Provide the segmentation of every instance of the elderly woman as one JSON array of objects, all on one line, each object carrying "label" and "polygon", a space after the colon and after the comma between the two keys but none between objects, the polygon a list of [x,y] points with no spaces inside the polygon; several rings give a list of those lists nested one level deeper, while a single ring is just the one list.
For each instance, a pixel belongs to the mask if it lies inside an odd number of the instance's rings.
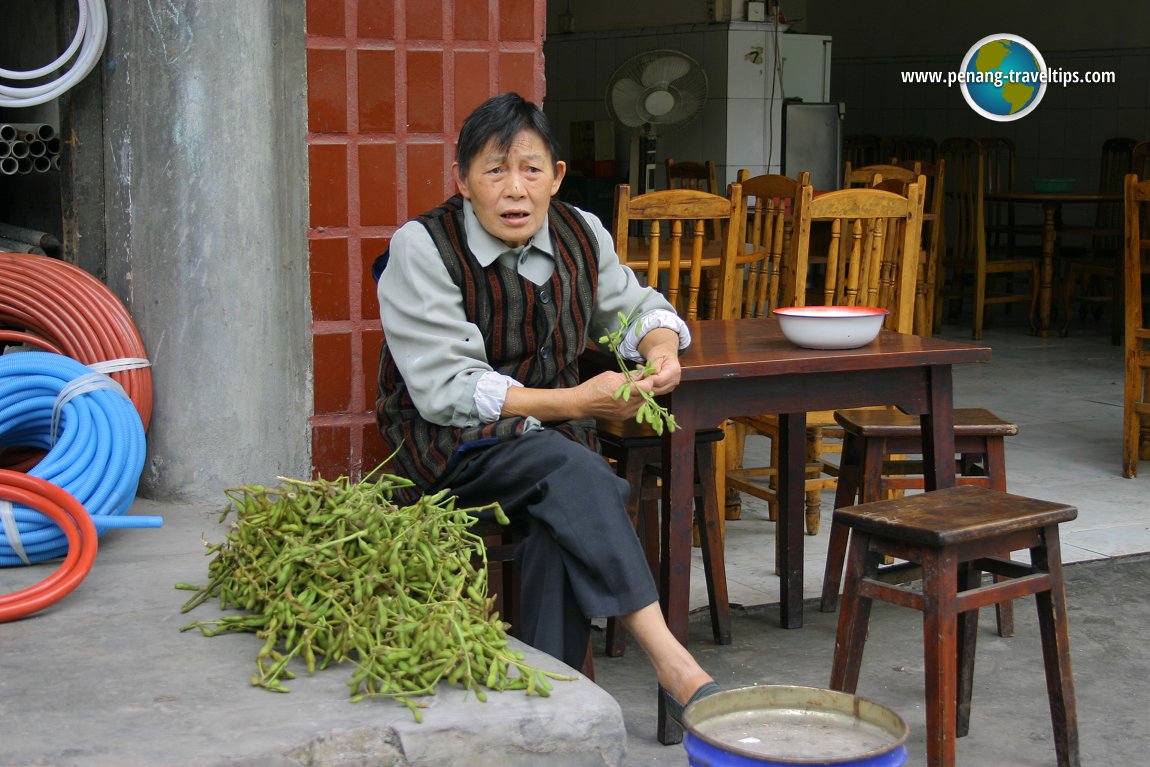
[{"label": "elderly woman", "polygon": [[[657,395],[671,391],[681,378],[677,352],[691,342],[685,325],[657,291],[642,287],[618,258],[609,234],[594,216],[554,199],[566,172],[545,116],[537,106],[510,92],[491,98],[471,114],[462,127],[452,171],[458,194],[399,228],[380,262],[378,294],[384,336],[376,413],[380,432],[401,470],[423,492],[447,488],[468,506],[498,503],[525,537],[515,556],[522,568],[521,623],[514,628],[521,640],[578,668],[583,664],[593,617],[618,616],[652,661],[667,711],[677,723],[686,704],[719,688],[668,630],[657,601],[657,590],[624,505],[630,489],[596,452],[595,417],[633,418],[643,398],[613,396],[625,380],[621,372],[606,372],[581,381],[578,360],[589,340],[618,328],[620,311],[637,317],[620,347],[628,358],[653,362],[654,372],[633,385]],[[674,729],[663,739],[677,743],[682,729]]]}]

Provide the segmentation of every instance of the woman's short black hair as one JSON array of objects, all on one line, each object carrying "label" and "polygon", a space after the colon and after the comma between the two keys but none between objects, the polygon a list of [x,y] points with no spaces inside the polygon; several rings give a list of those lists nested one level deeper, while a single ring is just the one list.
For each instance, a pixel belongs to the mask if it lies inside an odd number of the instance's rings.
[{"label": "woman's short black hair", "polygon": [[473,158],[493,139],[500,150],[506,151],[517,134],[526,129],[534,132],[540,136],[549,150],[553,163],[559,162],[559,148],[546,115],[538,106],[526,100],[518,94],[509,92],[492,97],[475,109],[465,121],[460,132],[457,146],[456,157],[461,173],[466,173]]}]

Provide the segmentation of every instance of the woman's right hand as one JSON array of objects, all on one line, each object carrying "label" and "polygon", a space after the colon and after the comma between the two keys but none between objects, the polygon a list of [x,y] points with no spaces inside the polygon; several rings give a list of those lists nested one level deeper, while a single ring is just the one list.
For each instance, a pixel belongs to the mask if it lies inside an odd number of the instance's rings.
[{"label": "woman's right hand", "polygon": [[[644,400],[633,390],[627,399],[622,396],[616,397],[616,392],[628,381],[622,372],[606,371],[586,380],[573,390],[581,401],[582,409],[588,417],[619,419],[634,418]],[[652,391],[653,382],[649,380],[641,380],[630,384],[631,387]]]}]

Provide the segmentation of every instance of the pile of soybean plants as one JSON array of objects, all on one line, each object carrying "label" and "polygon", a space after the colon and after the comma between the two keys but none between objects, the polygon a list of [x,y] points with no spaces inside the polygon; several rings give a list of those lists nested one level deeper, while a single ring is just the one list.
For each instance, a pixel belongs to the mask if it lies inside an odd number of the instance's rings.
[{"label": "pile of soybean plants", "polygon": [[[230,502],[220,520],[236,515],[224,541],[207,545],[208,585],[176,584],[195,593],[182,608],[185,613],[214,597],[222,608],[239,612],[183,626],[211,636],[229,632],[251,632],[262,640],[251,683],[279,693],[288,691],[282,680],[296,677],[290,666],[304,664],[310,674],[331,664],[347,663],[354,667],[348,681],[352,701],[383,695],[405,703],[420,721],[418,697],[433,694],[440,683],[459,685],[486,701],[484,690],[518,690],[546,697],[552,688],[550,679],[575,679],[525,664],[524,655],[508,646],[506,625],[493,608],[494,597],[488,595],[485,547],[482,538],[470,529],[480,509],[455,508],[455,499],[444,493],[423,496],[417,503],[400,507],[392,501],[394,489],[411,485],[408,479],[378,474],[355,484],[348,479],[307,481],[282,477],[279,488],[252,485],[226,490]],[[502,510],[492,507],[498,521],[508,524]]]}]

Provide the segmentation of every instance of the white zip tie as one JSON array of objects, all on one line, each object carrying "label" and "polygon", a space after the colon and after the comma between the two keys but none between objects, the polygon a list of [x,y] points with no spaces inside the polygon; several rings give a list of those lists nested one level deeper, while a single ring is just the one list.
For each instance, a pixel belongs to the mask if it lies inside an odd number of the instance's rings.
[{"label": "white zip tie", "polygon": [[97,372],[108,374],[115,372],[122,372],[127,370],[150,367],[152,362],[145,358],[118,358],[89,364],[88,367]]},{"label": "white zip tie", "polygon": [[8,544],[24,563],[26,565],[31,565],[30,561],[26,554],[21,541],[20,532],[13,513],[13,504],[7,500],[0,499],[0,519]]},{"label": "white zip tie", "polygon": [[118,383],[103,373],[93,372],[79,376],[70,382],[61,389],[56,398],[51,416],[49,442],[51,446],[55,446],[63,406],[69,401],[79,395],[105,389],[116,391],[126,398],[130,400],[124,388]]}]

